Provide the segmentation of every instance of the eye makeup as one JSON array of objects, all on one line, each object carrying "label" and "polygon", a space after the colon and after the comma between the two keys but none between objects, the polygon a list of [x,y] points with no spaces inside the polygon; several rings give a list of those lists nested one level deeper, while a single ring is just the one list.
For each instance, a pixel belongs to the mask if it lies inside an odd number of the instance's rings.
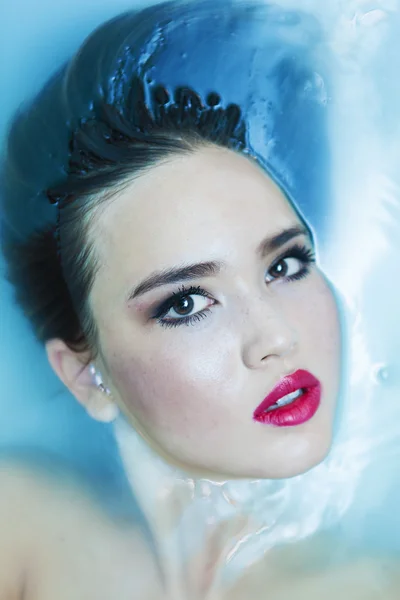
[{"label": "eye makeup", "polygon": [[[199,286],[190,286],[188,287],[182,286],[178,291],[173,293],[157,307],[151,318],[155,320],[161,325],[170,327],[174,327],[180,325],[188,325],[197,322],[206,316],[207,313],[210,309],[210,307],[206,307],[202,310],[197,312],[192,315],[182,315],[177,318],[165,318],[172,308],[176,312],[179,305],[188,304],[188,306],[183,306],[183,311],[188,310],[188,308],[190,313],[193,309],[192,305],[194,304],[193,300],[190,300],[193,296],[198,296],[207,299],[216,303],[215,299],[206,291]],[[189,299],[189,304],[184,302]]]},{"label": "eye makeup", "polygon": [[[282,279],[286,281],[295,281],[306,277],[310,269],[310,265],[316,262],[316,258],[314,250],[304,245],[295,244],[289,249],[284,252],[278,257],[274,261],[267,273],[271,274],[270,279],[267,283],[271,283],[277,279]],[[290,273],[290,265],[294,272]],[[288,262],[292,260],[292,265]],[[271,273],[275,270],[275,274]],[[293,264],[297,262],[298,264]]]},{"label": "eye makeup", "polygon": [[[166,327],[173,327],[196,324],[208,315],[211,309],[217,302],[212,295],[200,286],[183,286],[159,304],[150,316],[150,319],[154,320],[160,325]],[[277,281],[293,282],[304,278],[309,274],[311,264],[316,262],[314,250],[304,245],[296,244],[285,251],[275,259],[267,271],[265,280],[267,285]],[[196,303],[194,297],[199,297],[210,301],[209,305],[193,313]],[[171,311],[175,311],[176,317],[168,316]]]}]

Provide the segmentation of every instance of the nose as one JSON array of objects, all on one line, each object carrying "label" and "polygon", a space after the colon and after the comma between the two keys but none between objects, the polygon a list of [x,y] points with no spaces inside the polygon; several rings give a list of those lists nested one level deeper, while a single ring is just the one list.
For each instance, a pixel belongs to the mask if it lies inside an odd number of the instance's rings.
[{"label": "nose", "polygon": [[248,368],[255,369],[265,366],[270,363],[270,358],[284,359],[294,351],[297,346],[297,335],[285,315],[281,307],[273,306],[270,300],[261,299],[246,309],[247,318],[244,325],[243,362]]}]

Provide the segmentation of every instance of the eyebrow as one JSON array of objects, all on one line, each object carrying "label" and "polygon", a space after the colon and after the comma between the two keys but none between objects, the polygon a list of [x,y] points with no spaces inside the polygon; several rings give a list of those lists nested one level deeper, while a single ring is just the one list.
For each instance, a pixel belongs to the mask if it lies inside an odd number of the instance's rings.
[{"label": "eyebrow", "polygon": [[173,283],[218,275],[223,266],[222,262],[211,261],[211,262],[198,263],[176,268],[165,269],[152,274],[133,289],[128,295],[128,301],[132,300],[158,287]]},{"label": "eyebrow", "polygon": [[272,252],[277,250],[288,242],[294,238],[302,235],[308,237],[311,243],[313,243],[313,239],[310,230],[305,227],[299,226],[295,226],[284,230],[278,234],[274,235],[275,236],[265,238],[259,245],[257,249],[257,254],[262,258],[263,258]]},{"label": "eyebrow", "polygon": [[[220,261],[208,261],[175,268],[164,269],[153,273],[128,292],[127,300],[128,302],[156,288],[166,285],[183,281],[193,280],[208,277],[215,277],[220,273],[224,266],[224,262]],[[312,237],[310,231],[304,227],[295,226],[284,230],[274,236],[265,238],[257,248],[257,255],[263,258],[272,252],[277,250],[292,239],[301,235],[306,235],[312,243]]]}]

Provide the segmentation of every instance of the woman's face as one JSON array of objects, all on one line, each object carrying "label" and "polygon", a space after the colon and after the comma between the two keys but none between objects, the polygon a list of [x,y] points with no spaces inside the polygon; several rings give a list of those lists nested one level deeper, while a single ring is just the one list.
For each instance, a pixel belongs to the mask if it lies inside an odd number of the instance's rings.
[{"label": "woman's face", "polygon": [[[100,213],[92,235],[101,265],[89,300],[99,329],[100,353],[96,367],[127,417],[157,451],[172,462],[199,474],[234,477],[279,478],[300,474],[322,460],[330,447],[340,374],[340,332],[337,309],[331,288],[313,260],[313,244],[298,216],[277,186],[251,159],[228,150],[209,147],[184,156],[176,156],[137,178]],[[291,392],[291,403],[276,409],[276,400]]]}]

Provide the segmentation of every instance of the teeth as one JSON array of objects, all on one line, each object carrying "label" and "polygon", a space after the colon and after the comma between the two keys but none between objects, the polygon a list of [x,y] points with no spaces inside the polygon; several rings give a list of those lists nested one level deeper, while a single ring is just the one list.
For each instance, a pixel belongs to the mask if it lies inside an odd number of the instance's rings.
[{"label": "teeth", "polygon": [[278,400],[275,404],[268,408],[266,412],[268,412],[275,409],[289,404],[303,394],[303,391],[304,390],[300,389],[293,392],[284,396]]},{"label": "teeth", "polygon": [[298,397],[303,394],[302,388],[294,392],[290,393],[278,400],[276,404],[279,406],[283,406],[290,403],[291,402]]}]

